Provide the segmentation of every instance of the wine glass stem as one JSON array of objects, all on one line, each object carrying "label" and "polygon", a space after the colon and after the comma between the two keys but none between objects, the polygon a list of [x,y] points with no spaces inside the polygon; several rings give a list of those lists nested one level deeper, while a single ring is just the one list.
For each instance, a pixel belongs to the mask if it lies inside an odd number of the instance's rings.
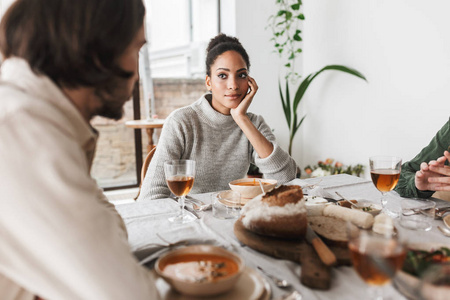
[{"label": "wine glass stem", "polygon": [[385,207],[387,203],[386,193],[385,192],[381,192],[382,195],[381,200],[381,204],[383,209],[385,209]]},{"label": "wine glass stem", "polygon": [[184,216],[184,210],[185,200],[185,196],[181,196],[179,199],[179,201],[181,212],[180,214],[183,218]]},{"label": "wine glass stem", "polygon": [[372,300],[383,300],[384,298],[383,287],[379,286],[373,286],[371,287],[370,288],[370,292],[368,292],[372,295],[370,296]]}]

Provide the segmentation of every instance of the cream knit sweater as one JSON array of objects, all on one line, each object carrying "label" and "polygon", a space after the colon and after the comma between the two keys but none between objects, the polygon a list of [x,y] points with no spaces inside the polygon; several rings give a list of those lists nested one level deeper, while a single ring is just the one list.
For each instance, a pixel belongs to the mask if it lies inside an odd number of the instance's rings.
[{"label": "cream knit sweater", "polygon": [[179,159],[191,159],[196,161],[196,172],[194,185],[191,193],[202,193],[229,189],[228,183],[233,180],[245,177],[249,167],[250,163],[255,163],[266,178],[275,179],[281,184],[294,179],[296,174],[296,163],[286,152],[277,145],[272,131],[261,116],[248,113],[249,118],[256,127],[274,146],[273,152],[267,157],[263,159],[258,156],[247,138],[235,122],[231,115],[224,115],[214,110],[210,104],[211,94],[205,94],[199,100],[192,104],[174,111],[167,119],[164,125],[156,151],[148,169],[142,188],[139,199],[155,199],[168,197],[170,192],[165,181],[163,165],[165,161]]}]

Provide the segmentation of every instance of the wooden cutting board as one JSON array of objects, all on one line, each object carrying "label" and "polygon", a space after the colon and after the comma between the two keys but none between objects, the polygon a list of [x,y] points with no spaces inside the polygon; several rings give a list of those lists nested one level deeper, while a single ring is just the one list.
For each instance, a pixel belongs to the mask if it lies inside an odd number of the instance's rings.
[{"label": "wooden cutting board", "polygon": [[[302,284],[311,288],[325,290],[330,288],[331,282],[331,269],[323,264],[310,244],[305,240],[290,240],[260,235],[247,230],[243,225],[240,218],[235,223],[234,228],[234,232],[239,241],[251,248],[258,251],[273,257],[285,259],[300,263],[302,266],[300,280]],[[329,246],[330,250],[333,251],[337,258],[338,265],[351,265],[348,249],[335,246]]]}]

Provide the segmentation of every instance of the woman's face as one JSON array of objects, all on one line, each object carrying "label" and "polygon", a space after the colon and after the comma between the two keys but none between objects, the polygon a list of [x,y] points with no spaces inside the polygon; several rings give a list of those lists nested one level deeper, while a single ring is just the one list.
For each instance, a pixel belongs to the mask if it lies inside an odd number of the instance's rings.
[{"label": "woman's face", "polygon": [[211,76],[206,76],[206,86],[212,93],[212,106],[216,111],[229,116],[231,108],[236,108],[240,103],[247,93],[249,88],[248,81],[248,73],[247,66],[243,58],[238,52],[230,50],[223,53],[217,57],[211,68],[210,72]]}]

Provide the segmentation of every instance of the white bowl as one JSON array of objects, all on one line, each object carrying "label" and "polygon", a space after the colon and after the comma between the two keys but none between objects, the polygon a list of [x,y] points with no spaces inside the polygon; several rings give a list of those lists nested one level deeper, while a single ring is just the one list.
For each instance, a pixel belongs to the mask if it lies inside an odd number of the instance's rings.
[{"label": "white bowl", "polygon": [[[220,247],[209,245],[194,245],[177,249],[169,252],[159,258],[155,264],[155,270],[159,276],[160,276],[177,291],[182,294],[193,296],[211,296],[227,292],[236,284],[245,266],[242,258],[239,256],[227,250]],[[184,257],[186,258],[193,255],[198,255],[200,254],[198,262],[208,255],[220,256],[226,259],[230,259],[237,264],[237,271],[229,276],[219,277],[212,280],[199,281],[195,281],[194,277],[186,278],[181,277],[184,275],[181,268],[174,274],[170,274],[166,269],[167,266],[172,265],[176,260]]]},{"label": "white bowl", "polygon": [[[246,178],[235,180],[229,183],[230,188],[234,191],[240,192],[242,198],[248,201],[248,200],[253,198],[261,194],[262,194],[262,190],[259,184],[260,179],[263,184],[263,188],[266,193],[272,190],[277,184],[277,180],[269,179]],[[238,185],[241,184],[246,184],[244,183],[251,184],[255,184],[250,186],[248,185]],[[241,203],[244,204],[246,203]]]},{"label": "white bowl", "polygon": [[362,208],[356,208],[353,206],[350,207],[353,209],[355,209],[372,214],[374,216],[378,215],[381,211],[382,210],[382,206],[381,205],[370,202],[371,201],[358,200],[357,203],[357,205],[362,205],[371,209],[367,210],[366,210]]}]

